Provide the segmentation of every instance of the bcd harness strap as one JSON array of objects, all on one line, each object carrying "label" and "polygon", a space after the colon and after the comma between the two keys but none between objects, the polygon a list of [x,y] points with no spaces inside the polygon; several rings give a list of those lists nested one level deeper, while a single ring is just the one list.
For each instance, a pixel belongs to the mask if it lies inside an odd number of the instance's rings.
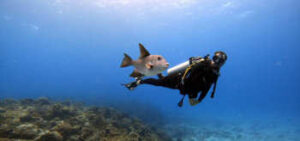
[{"label": "bcd harness strap", "polygon": [[[207,54],[204,58],[200,57],[193,57],[189,58],[189,63],[190,65],[186,68],[184,73],[181,79],[181,85],[184,85],[184,81],[189,73],[190,73],[191,69],[197,64],[201,62],[206,61],[204,60],[210,56],[208,55]],[[179,100],[178,106],[181,107],[182,107],[183,103],[183,101],[185,97],[186,94],[185,93],[180,101]]]},{"label": "bcd harness strap", "polygon": [[204,61],[205,59],[201,57],[197,58],[193,58],[193,57],[189,59],[190,64],[186,69],[181,79],[181,84],[184,85],[184,81],[186,77],[189,73],[192,68],[197,64]]}]

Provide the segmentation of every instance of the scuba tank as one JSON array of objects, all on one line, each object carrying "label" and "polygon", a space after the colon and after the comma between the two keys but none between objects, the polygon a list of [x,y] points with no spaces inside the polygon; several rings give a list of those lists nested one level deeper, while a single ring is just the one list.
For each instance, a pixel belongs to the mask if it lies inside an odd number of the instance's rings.
[{"label": "scuba tank", "polygon": [[189,58],[189,60],[175,66],[167,70],[168,75],[176,73],[184,70],[188,68],[190,65],[195,64],[202,61],[210,56],[208,55],[207,54],[204,58],[200,57],[193,57]]},{"label": "scuba tank", "polygon": [[168,75],[173,74],[186,69],[190,64],[190,61],[186,61],[173,67],[167,70]]}]

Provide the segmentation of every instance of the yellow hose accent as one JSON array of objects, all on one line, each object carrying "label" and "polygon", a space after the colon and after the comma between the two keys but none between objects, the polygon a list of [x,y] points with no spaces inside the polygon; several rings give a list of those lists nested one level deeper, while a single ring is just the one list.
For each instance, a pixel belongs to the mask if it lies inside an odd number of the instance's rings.
[{"label": "yellow hose accent", "polygon": [[186,69],[184,75],[182,77],[182,82],[184,80],[188,72],[191,70],[192,66],[194,66],[194,64],[192,64],[187,68]]},{"label": "yellow hose accent", "polygon": [[194,65],[204,61],[206,59],[201,58],[203,59],[201,59],[198,61],[192,62],[192,64],[188,67],[186,69],[182,77],[181,82],[183,84],[184,84],[184,80],[187,74],[191,69]]}]

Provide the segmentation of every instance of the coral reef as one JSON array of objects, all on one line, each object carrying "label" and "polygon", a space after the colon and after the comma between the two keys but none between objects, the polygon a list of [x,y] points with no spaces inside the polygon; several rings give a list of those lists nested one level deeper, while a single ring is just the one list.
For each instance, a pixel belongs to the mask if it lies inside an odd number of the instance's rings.
[{"label": "coral reef", "polygon": [[115,109],[107,107],[87,107],[77,103],[67,102],[58,102],[49,100],[46,98],[41,98],[37,99],[24,99],[20,100],[6,99],[0,101],[0,141],[7,141],[14,140],[25,141],[29,140],[42,141],[151,141],[170,140],[170,138],[164,133],[143,123],[139,119],[131,117]]}]

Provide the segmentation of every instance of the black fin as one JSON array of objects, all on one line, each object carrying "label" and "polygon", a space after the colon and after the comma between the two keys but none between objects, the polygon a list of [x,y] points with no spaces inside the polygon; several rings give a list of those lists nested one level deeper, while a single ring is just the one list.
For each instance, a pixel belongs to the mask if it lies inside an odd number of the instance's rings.
[{"label": "black fin", "polygon": [[178,106],[181,107],[183,106],[183,102],[185,97],[185,94],[180,101],[179,100]]}]

